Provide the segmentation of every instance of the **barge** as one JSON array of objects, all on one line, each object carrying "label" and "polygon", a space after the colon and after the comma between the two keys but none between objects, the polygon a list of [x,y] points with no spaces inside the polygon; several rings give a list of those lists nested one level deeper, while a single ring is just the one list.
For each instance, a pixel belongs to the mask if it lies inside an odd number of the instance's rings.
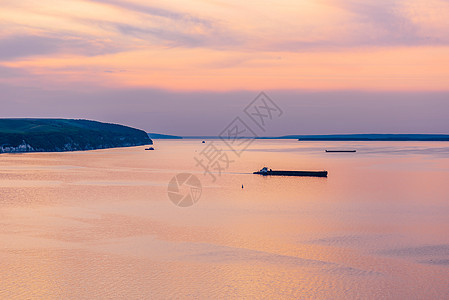
[{"label": "barge", "polygon": [[269,169],[265,167],[258,171],[252,173],[255,174],[266,176],[294,176],[313,177],[327,177],[328,172],[326,171],[293,171],[273,170]]}]

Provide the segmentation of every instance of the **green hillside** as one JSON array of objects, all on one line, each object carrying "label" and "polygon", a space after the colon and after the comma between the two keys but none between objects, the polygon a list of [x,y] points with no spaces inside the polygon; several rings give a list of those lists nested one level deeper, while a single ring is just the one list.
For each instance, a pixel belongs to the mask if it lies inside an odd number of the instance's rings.
[{"label": "green hillside", "polygon": [[5,152],[53,152],[68,151],[87,150],[134,146],[152,144],[152,141],[144,131],[122,125],[105,123],[95,121],[68,119],[0,119],[0,153]]}]

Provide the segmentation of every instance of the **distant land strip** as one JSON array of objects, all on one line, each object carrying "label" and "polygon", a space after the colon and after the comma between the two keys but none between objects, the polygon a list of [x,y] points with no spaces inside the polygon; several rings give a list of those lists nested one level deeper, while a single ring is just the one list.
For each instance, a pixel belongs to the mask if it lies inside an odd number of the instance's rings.
[{"label": "distant land strip", "polygon": [[[339,135],[290,135],[273,138],[275,139],[297,139],[301,141],[449,141],[449,134],[343,134]],[[272,139],[263,137],[260,139]]]},{"label": "distant land strip", "polygon": [[[334,134],[328,135],[290,135],[271,137],[254,137],[257,139],[296,139],[302,141],[449,141],[449,134]],[[220,139],[220,136],[183,136],[184,139]],[[253,137],[241,137],[244,138],[255,138]]]},{"label": "distant land strip", "polygon": [[155,133],[148,133],[149,137],[152,139],[183,139],[183,137],[174,135],[163,134]]}]

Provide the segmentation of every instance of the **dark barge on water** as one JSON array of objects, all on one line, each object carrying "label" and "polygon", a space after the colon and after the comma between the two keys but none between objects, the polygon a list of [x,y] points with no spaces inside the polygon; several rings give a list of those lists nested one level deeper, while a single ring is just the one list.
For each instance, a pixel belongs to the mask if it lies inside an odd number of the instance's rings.
[{"label": "dark barge on water", "polygon": [[347,152],[351,152],[352,153],[356,152],[356,150],[325,150],[325,152],[330,153],[339,153],[343,152],[343,153]]},{"label": "dark barge on water", "polygon": [[271,175],[269,176],[295,176],[314,177],[327,177],[328,172],[326,171],[284,171],[280,170],[276,171],[269,169],[265,167],[260,170],[261,171],[253,172],[253,174],[257,174],[265,176]]}]

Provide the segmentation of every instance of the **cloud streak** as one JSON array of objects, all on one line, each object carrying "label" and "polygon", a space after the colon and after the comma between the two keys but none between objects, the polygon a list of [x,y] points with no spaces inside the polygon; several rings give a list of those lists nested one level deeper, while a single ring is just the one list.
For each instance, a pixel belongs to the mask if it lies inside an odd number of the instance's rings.
[{"label": "cloud streak", "polygon": [[91,2],[107,4],[115,6],[121,9],[126,9],[137,13],[141,13],[153,16],[162,17],[170,19],[176,21],[181,21],[184,23],[190,23],[207,27],[212,27],[213,23],[208,19],[203,19],[193,15],[186,13],[179,12],[172,10],[165,9],[160,7],[151,6],[147,4],[143,5],[132,2],[116,0],[90,0]]},{"label": "cloud streak", "polygon": [[334,1],[332,4],[347,11],[354,16],[352,21],[354,26],[351,26],[351,33],[352,41],[348,46],[362,46],[366,45],[389,46],[394,46],[433,45],[447,44],[449,39],[443,40],[426,36],[422,36],[419,31],[419,25],[414,22],[407,15],[404,10],[404,4],[407,1],[399,0],[395,0],[389,1],[387,5],[378,1],[368,0],[362,2],[351,0],[345,1]]},{"label": "cloud streak", "polygon": [[0,39],[0,61],[7,61],[14,60],[25,57],[36,56],[41,56],[60,53],[88,56],[94,56],[117,52],[120,50],[112,43],[86,37],[82,38],[65,36],[66,37],[54,37],[35,35],[19,35],[17,36],[8,36]]},{"label": "cloud streak", "polygon": [[57,39],[49,38],[45,37],[33,36],[27,35],[29,36],[11,36],[4,38],[0,40],[0,60],[11,60],[16,58],[36,55],[40,55],[52,53],[60,46]]},{"label": "cloud streak", "polygon": [[[244,44],[240,33],[226,26],[224,21],[215,19],[213,17],[205,18],[200,17],[185,11],[181,11],[131,2],[112,0],[89,0],[92,2],[105,4],[113,6],[119,9],[125,9],[143,18],[143,21],[138,24],[129,23],[120,21],[99,23],[99,25],[106,24],[111,27],[116,29],[121,35],[134,37],[147,41],[151,43],[158,42],[166,45],[180,47],[197,47],[224,48],[230,48],[231,45],[235,46]],[[144,22],[150,20],[152,22]]]}]

